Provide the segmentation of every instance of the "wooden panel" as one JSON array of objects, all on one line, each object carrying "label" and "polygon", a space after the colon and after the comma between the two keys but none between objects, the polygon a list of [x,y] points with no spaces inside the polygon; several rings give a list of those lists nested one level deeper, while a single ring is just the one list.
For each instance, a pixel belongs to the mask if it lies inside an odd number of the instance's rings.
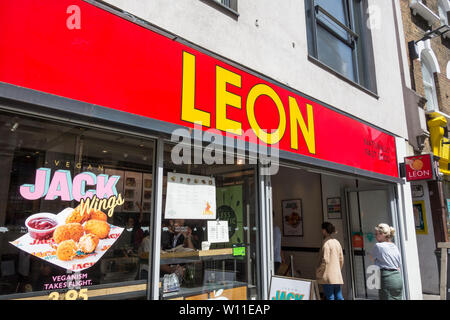
[{"label": "wooden panel", "polygon": [[137,291],[140,291],[147,290],[147,284],[139,284],[141,285],[136,285],[120,287],[115,287],[102,289],[92,290],[88,290],[88,297],[102,296],[106,295],[119,294]]},{"label": "wooden panel", "polygon": [[450,249],[450,242],[439,242],[438,244],[438,248],[445,248]]},{"label": "wooden panel", "polygon": [[208,300],[208,294],[206,293],[204,294],[196,295],[194,296],[186,297],[185,300]]},{"label": "wooden panel", "polygon": [[204,256],[223,255],[230,255],[233,253],[232,248],[223,248],[225,249],[220,249],[202,250],[198,251],[198,255],[200,256]]},{"label": "wooden panel", "polygon": [[222,294],[218,297],[214,297],[214,293],[212,291],[211,294],[211,299],[225,297],[229,299],[230,300],[247,300],[247,286],[242,286],[244,287],[240,287],[229,289],[224,290]]},{"label": "wooden panel", "polygon": [[[90,288],[86,288],[84,289],[88,289],[87,293],[89,298],[100,296],[104,296],[116,294],[128,293],[138,291],[142,291],[147,290],[147,284],[141,284],[137,285],[125,286],[117,287],[113,287],[101,289],[88,290]],[[40,296],[29,297],[14,299],[15,300],[49,300],[48,295],[48,294]]]},{"label": "wooden panel", "polygon": [[22,298],[12,299],[15,300],[49,300],[48,295],[43,295],[45,296],[38,296],[32,297]]},{"label": "wooden panel", "polygon": [[214,249],[208,250],[190,251],[174,252],[170,252],[162,253],[160,256],[161,259],[179,258],[188,257],[210,256],[221,255],[231,255],[232,253],[232,248],[227,248],[223,249]]},{"label": "wooden panel", "polygon": [[448,261],[447,248],[441,248],[441,266],[440,287],[440,299],[442,300],[446,300],[447,290],[447,265]]}]

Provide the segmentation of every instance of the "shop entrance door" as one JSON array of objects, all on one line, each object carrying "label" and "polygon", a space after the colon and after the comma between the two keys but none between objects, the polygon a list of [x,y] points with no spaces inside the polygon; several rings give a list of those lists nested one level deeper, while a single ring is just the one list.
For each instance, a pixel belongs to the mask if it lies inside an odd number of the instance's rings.
[{"label": "shop entrance door", "polygon": [[345,189],[347,210],[348,214],[347,224],[348,236],[348,248],[350,252],[350,263],[351,269],[352,291],[352,299],[378,299],[378,289],[374,288],[372,278],[374,274],[375,270],[371,268],[374,264],[371,254],[373,248],[376,242],[375,235],[375,227],[380,223],[386,223],[392,226],[398,230],[393,219],[396,208],[394,190],[392,187],[382,187],[371,189]]}]

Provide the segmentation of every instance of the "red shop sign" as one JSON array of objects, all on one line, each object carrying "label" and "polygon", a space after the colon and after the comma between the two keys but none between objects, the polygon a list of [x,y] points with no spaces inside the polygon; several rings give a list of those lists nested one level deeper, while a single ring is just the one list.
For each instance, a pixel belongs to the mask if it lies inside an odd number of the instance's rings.
[{"label": "red shop sign", "polygon": [[422,154],[424,155],[405,157],[404,159],[405,163],[406,175],[406,181],[429,180],[433,180],[435,177],[434,172],[435,172],[433,164],[433,154]]},{"label": "red shop sign", "polygon": [[[210,55],[171,39],[82,0],[16,0],[0,2],[0,82],[40,91],[166,122],[193,129],[195,122],[202,121],[202,130],[214,129],[221,134],[248,141],[253,141],[289,152],[397,178],[398,174],[395,140],[393,136],[314,101],[292,89],[216,59]],[[308,80],[311,75],[305,74],[303,79]],[[73,15],[79,13],[78,21]]]}]

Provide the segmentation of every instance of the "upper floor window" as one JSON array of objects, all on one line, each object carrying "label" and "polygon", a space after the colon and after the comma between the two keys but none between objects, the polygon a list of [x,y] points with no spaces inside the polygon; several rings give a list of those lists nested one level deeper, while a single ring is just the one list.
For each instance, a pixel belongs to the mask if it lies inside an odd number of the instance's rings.
[{"label": "upper floor window", "polygon": [[210,6],[234,18],[235,19],[237,19],[239,15],[238,10],[238,0],[199,0]]},{"label": "upper floor window", "polygon": [[439,110],[437,100],[436,89],[435,80],[434,82],[433,72],[430,64],[427,60],[426,57],[422,57],[422,61],[421,65],[422,69],[422,74],[425,96],[427,102],[426,107],[427,111]]},{"label": "upper floor window", "polygon": [[237,12],[238,11],[237,4],[237,0],[215,0],[213,1],[217,2],[230,9]]},{"label": "upper floor window", "polygon": [[448,19],[448,12],[450,9],[450,5],[448,0],[439,0],[438,7],[440,21],[441,25],[447,25],[449,24]]},{"label": "upper floor window", "polygon": [[228,7],[231,7],[231,1],[229,0],[219,0],[220,3]]},{"label": "upper floor window", "polygon": [[370,37],[370,33],[366,25],[367,2],[360,0],[306,0],[307,23],[308,39],[308,47],[309,55],[313,57],[348,79],[363,86],[371,91],[375,92],[376,88],[374,75],[373,60]]}]

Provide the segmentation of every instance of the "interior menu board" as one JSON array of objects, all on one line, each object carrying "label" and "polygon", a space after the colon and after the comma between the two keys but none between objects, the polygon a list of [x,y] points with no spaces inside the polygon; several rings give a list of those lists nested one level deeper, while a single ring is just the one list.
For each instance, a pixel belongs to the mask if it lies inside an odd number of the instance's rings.
[{"label": "interior menu board", "polygon": [[142,208],[143,206],[143,212],[148,213],[151,211],[152,188],[152,174],[148,174],[144,173],[143,176],[143,185],[142,183],[143,188],[142,193],[143,191],[143,203]]},{"label": "interior menu board", "polygon": [[141,203],[142,189],[142,172],[137,172],[125,171],[124,190],[124,199],[125,201],[123,207],[123,212],[133,212],[139,210],[135,202]]},{"label": "interior menu board", "polygon": [[[115,175],[121,177],[125,177],[125,172],[126,171],[107,168],[105,170],[105,174],[110,175],[108,176],[113,176]],[[124,185],[123,180],[125,179],[120,179],[116,185],[116,187],[118,194],[122,194],[123,196],[124,190]],[[114,212],[122,212],[123,205],[121,205],[116,207]]]},{"label": "interior menu board", "polygon": [[229,242],[229,234],[228,221],[222,221],[216,220],[218,221],[209,221],[207,222],[207,226],[208,242],[213,243]]},{"label": "interior menu board", "polygon": [[165,219],[216,219],[216,197],[215,178],[213,177],[173,173],[167,173],[167,190],[165,210]]}]

